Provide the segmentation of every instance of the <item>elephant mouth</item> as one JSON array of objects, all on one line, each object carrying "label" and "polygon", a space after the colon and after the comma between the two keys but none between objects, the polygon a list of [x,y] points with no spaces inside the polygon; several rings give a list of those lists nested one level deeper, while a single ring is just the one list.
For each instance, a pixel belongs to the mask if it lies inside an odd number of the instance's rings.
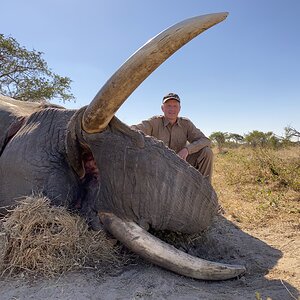
[{"label": "elephant mouth", "polygon": [[78,210],[81,214],[86,220],[90,228],[96,231],[103,229],[98,215],[98,211],[94,204],[98,202],[94,197],[99,197],[98,195],[100,184],[100,173],[95,160],[91,151],[86,147],[82,153],[81,162],[82,160],[82,171],[81,175],[79,179],[79,189],[78,196],[74,204],[74,209]]}]

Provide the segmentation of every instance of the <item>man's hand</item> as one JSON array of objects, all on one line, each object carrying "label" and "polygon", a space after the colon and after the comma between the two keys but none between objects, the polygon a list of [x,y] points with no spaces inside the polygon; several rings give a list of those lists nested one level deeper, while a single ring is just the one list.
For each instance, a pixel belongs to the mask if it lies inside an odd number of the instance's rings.
[{"label": "man's hand", "polygon": [[183,160],[187,160],[186,159],[189,153],[188,152],[187,148],[184,148],[178,152],[177,155],[183,159]]}]

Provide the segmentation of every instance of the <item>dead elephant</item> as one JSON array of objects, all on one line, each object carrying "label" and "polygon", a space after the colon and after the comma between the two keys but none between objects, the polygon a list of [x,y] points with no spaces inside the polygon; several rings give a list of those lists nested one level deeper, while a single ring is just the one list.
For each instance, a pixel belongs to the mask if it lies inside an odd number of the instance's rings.
[{"label": "dead elephant", "polygon": [[[107,230],[130,249],[154,263],[180,274],[200,279],[218,280],[235,277],[246,271],[243,266],[215,263],[197,258],[180,251],[149,234],[144,228],[151,227],[158,230],[169,230],[190,233],[200,232],[210,225],[218,207],[217,197],[211,185],[198,172],[160,142],[137,131],[133,131],[114,116],[120,106],[145,78],[178,49],[200,33],[225,19],[228,13],[218,13],[188,19],[169,28],[152,39],[130,57],[106,83],[88,106],[76,111],[49,104],[44,105],[30,102],[20,102],[1,95],[0,105],[0,207],[5,208],[13,206],[18,198],[35,193],[41,193],[49,198],[54,205],[64,205],[70,208],[77,206],[81,208],[94,225],[100,220]],[[80,193],[84,181],[86,194]],[[88,166],[90,162],[94,163],[94,170]],[[93,180],[87,179],[93,172]]]}]

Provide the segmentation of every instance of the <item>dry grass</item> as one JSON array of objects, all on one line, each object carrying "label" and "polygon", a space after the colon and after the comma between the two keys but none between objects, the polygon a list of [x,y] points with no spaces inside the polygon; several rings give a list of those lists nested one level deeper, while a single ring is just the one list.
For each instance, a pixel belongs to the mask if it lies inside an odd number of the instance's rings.
[{"label": "dry grass", "polygon": [[115,245],[115,241],[108,238],[104,232],[99,232],[89,231],[87,226],[83,219],[77,215],[73,215],[64,208],[51,206],[48,200],[42,197],[29,197],[23,201],[3,220],[2,227],[0,234],[0,265],[2,275],[13,275],[21,272],[34,275],[41,274],[48,277],[57,275],[69,270],[79,269],[88,267],[95,268],[100,267],[108,263],[111,265],[118,264],[120,260],[117,247]]},{"label": "dry grass", "polygon": [[276,222],[280,219],[282,221],[291,223],[292,226],[299,226],[300,178],[300,147],[293,147],[279,150],[242,148],[231,149],[224,153],[218,153],[216,154],[213,184],[219,196],[219,200],[225,211],[227,216],[237,222],[249,227],[266,224],[270,222]]}]

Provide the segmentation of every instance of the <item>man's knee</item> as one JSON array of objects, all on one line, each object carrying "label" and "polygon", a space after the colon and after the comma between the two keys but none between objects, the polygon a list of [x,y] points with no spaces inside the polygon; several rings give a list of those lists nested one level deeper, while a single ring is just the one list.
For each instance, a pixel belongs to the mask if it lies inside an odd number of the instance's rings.
[{"label": "man's knee", "polygon": [[205,147],[199,151],[199,153],[198,160],[202,160],[204,158],[208,160],[212,160],[214,155],[212,149],[208,147]]},{"label": "man's knee", "polygon": [[213,153],[210,147],[205,147],[198,152],[198,156],[196,166],[195,166],[202,175],[208,178],[208,179],[210,183],[212,179],[213,159]]}]

